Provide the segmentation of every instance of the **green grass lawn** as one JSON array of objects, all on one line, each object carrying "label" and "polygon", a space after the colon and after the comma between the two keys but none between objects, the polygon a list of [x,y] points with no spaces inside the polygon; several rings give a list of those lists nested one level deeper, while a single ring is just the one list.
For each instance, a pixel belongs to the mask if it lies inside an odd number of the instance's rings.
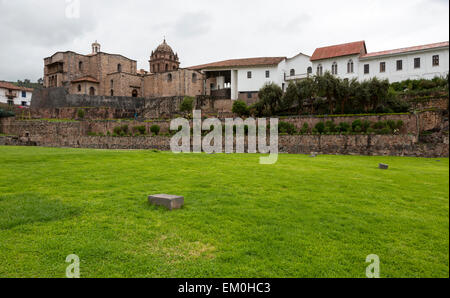
[{"label": "green grass lawn", "polygon": [[[259,165],[259,155],[179,155],[146,151],[111,151],[22,147],[0,147],[0,277],[64,277],[67,265],[64,261],[69,254],[76,254],[81,258],[81,277],[365,277],[366,257],[371,253],[381,257],[381,277],[449,277],[449,160],[390,157],[320,156],[316,158],[300,155],[281,155],[276,165]],[[171,212],[147,204],[147,195],[165,193],[185,196],[186,202],[184,209]],[[377,169],[379,162],[388,163],[391,168],[387,172]]]}]

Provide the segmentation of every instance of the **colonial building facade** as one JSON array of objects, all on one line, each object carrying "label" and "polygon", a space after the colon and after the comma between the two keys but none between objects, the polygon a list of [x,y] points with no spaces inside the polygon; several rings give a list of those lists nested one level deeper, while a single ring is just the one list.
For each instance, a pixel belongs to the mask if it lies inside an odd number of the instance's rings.
[{"label": "colonial building facade", "polygon": [[339,77],[346,79],[351,79],[355,78],[362,81],[376,77],[380,79],[387,79],[391,82],[397,82],[409,79],[431,79],[435,77],[445,77],[449,71],[449,42],[443,42],[397,49],[378,52],[368,53],[365,41],[355,42],[324,47],[316,49],[311,59],[316,74],[320,75],[327,71]]},{"label": "colonial building facade", "polygon": [[3,103],[11,105],[30,106],[32,95],[33,89],[22,87],[15,86],[14,84],[8,82],[0,81],[0,103]]},{"label": "colonial building facade", "polygon": [[56,53],[50,57],[44,59],[44,86],[48,88],[57,87],[64,87],[68,89],[70,94],[78,94],[110,96],[144,97],[148,98],[157,97],[181,96],[188,95],[193,96],[203,94],[203,75],[198,71],[178,68],[180,64],[178,56],[164,40],[150,56],[150,71],[137,70],[137,61],[128,58],[121,55],[101,52],[101,46],[98,42],[92,43],[92,52],[88,55],[79,54],[71,51]]},{"label": "colonial building facade", "polygon": [[190,67],[190,69],[199,70],[206,75],[205,94],[226,94],[226,88],[230,98],[234,100],[241,99],[251,103],[257,100],[258,90],[266,83],[274,83],[280,86],[284,91],[289,82],[306,78],[312,75],[322,75],[327,71],[343,79],[356,79],[363,81],[375,77],[382,79],[387,79],[391,82],[396,82],[408,79],[417,79],[421,78],[430,79],[437,77],[445,77],[449,71],[449,42],[444,42],[426,45],[372,53],[368,53],[365,41],[344,44],[317,48],[311,57],[301,53],[291,58],[281,57],[271,57],[228,60]]}]

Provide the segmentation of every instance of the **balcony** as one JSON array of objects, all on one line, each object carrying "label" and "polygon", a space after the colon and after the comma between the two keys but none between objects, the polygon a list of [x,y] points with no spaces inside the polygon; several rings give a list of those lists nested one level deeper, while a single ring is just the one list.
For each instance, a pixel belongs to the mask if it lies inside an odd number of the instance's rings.
[{"label": "balcony", "polygon": [[5,92],[5,96],[10,99],[15,98],[17,97],[17,93],[16,91],[8,90]]}]

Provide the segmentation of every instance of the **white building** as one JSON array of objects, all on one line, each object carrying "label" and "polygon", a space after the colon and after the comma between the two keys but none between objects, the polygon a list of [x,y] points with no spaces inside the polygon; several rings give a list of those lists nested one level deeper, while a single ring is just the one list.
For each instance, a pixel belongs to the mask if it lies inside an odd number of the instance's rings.
[{"label": "white building", "polygon": [[8,82],[0,81],[0,103],[3,103],[11,105],[25,106],[30,107],[33,89],[21,87],[18,87]]},{"label": "white building", "polygon": [[316,49],[311,59],[315,73],[320,75],[328,71],[341,78],[356,78],[361,81],[376,77],[382,79],[387,79],[391,82],[397,82],[409,79],[431,79],[435,77],[445,77],[449,72],[449,42],[444,42],[385,51],[371,53],[367,53],[366,45],[364,41],[324,47]]},{"label": "white building", "polygon": [[312,73],[312,65],[310,61],[310,56],[301,53],[291,58],[281,57],[266,57],[228,60],[191,67],[189,69],[200,70],[206,75],[205,91],[207,95],[216,95],[222,98],[230,98],[234,100],[240,99],[250,103],[257,101],[257,95],[259,90],[267,83],[275,83],[284,89],[289,82],[293,80],[305,78]]}]

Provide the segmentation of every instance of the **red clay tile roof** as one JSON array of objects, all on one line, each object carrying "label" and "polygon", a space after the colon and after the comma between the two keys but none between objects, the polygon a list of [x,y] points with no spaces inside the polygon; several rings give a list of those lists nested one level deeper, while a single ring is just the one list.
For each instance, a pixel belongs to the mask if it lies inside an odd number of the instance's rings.
[{"label": "red clay tile roof", "polygon": [[258,66],[277,65],[287,57],[261,57],[257,58],[234,59],[205,64],[196,66],[188,67],[188,69],[197,70],[205,69],[210,68],[218,68],[237,67]]},{"label": "red clay tile roof", "polygon": [[89,76],[84,76],[86,77],[82,77],[72,81],[72,83],[86,82],[99,83],[99,81],[94,78]]},{"label": "red clay tile roof", "polygon": [[366,54],[367,52],[366,48],[365,41],[359,41],[355,42],[343,44],[324,47],[316,49],[310,60],[313,61],[331,58],[336,57],[352,55],[357,54]]},{"label": "red clay tile roof", "polygon": [[34,89],[30,88],[23,87],[19,87],[11,83],[3,81],[0,81],[0,88],[12,90],[25,91],[29,92],[33,92]]},{"label": "red clay tile roof", "polygon": [[370,53],[361,56],[361,58],[368,58],[377,56],[381,56],[388,55],[404,53],[408,52],[417,51],[436,48],[444,47],[448,47],[450,42],[446,41],[448,42],[442,42],[424,45],[410,47],[391,50],[382,51]]}]

